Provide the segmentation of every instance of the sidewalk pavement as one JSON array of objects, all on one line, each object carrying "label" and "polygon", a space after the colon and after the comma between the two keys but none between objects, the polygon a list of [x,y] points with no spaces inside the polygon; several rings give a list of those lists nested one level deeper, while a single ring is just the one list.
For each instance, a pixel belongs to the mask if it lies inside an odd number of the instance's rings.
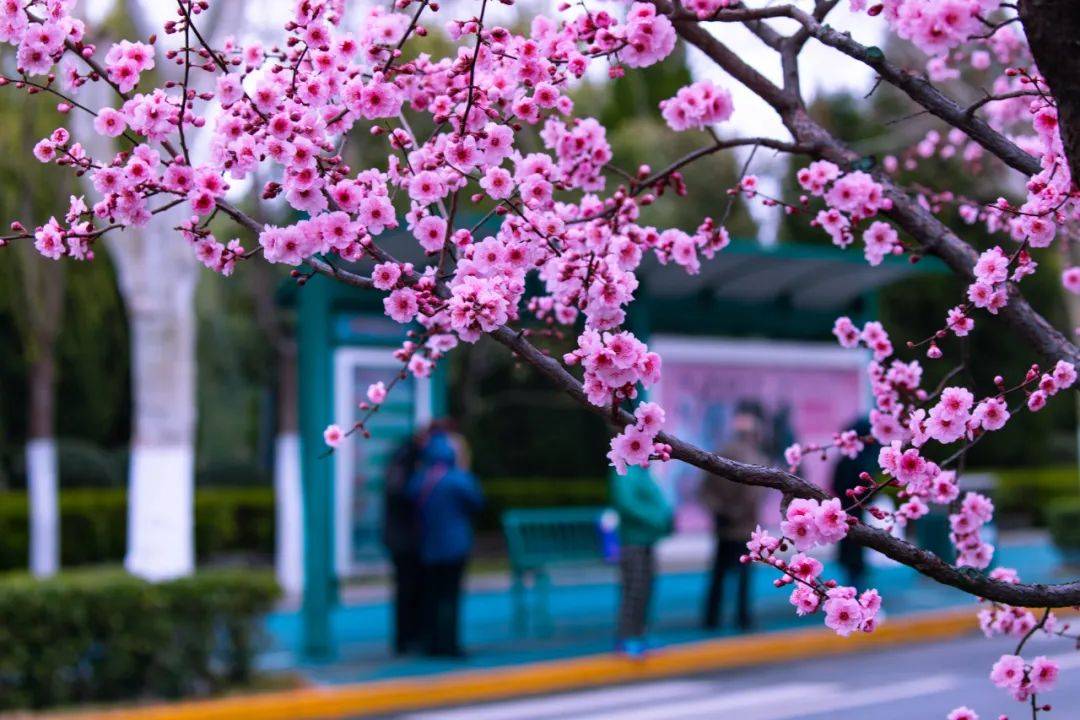
[{"label": "sidewalk pavement", "polygon": [[[467,659],[392,658],[389,653],[390,607],[383,593],[365,593],[369,600],[336,608],[330,621],[338,643],[336,656],[329,662],[309,663],[299,657],[301,619],[298,611],[274,612],[265,622],[272,642],[258,663],[266,671],[285,670],[298,671],[314,684],[329,685],[442,674],[453,671],[486,669],[603,653],[612,649],[618,589],[614,568],[600,568],[555,576],[550,593],[551,626],[541,633],[533,626],[525,637],[514,632],[511,597],[505,579],[486,577],[472,583],[463,605],[462,641],[469,655]],[[707,578],[703,570],[661,573],[653,605],[653,642],[663,647],[733,635],[731,629],[708,633],[698,627]],[[939,585],[902,566],[876,564],[867,579],[867,585],[879,588],[884,598],[885,625],[890,617],[928,611],[964,608],[974,610],[973,598],[957,590]],[[1025,582],[1056,582],[1060,559],[1044,534],[1005,537],[998,548],[995,565],[1016,568]],[[821,616],[797,617],[787,600],[788,592],[771,586],[776,575],[763,567],[755,567],[751,589],[758,632],[821,627]],[[838,565],[827,562],[825,575],[844,580]]]},{"label": "sidewalk pavement", "polygon": [[[705,577],[702,572],[664,572],[660,579],[656,604],[655,640],[664,645],[641,660],[632,660],[611,652],[617,588],[610,570],[558,581],[551,591],[552,633],[518,638],[512,631],[510,597],[502,583],[487,577],[469,592],[465,605],[464,637],[472,654],[466,662],[387,658],[388,607],[380,592],[364,591],[370,601],[339,607],[332,619],[339,642],[338,656],[330,662],[306,665],[293,652],[299,641],[300,618],[296,611],[277,612],[266,620],[274,645],[261,659],[262,670],[299,670],[312,684],[299,689],[68,715],[65,720],[112,718],[119,720],[304,720],[370,717],[405,711],[567,691],[860,651],[890,645],[938,640],[976,633],[975,603],[970,596],[923,579],[907,568],[890,565],[875,568],[869,581],[885,595],[885,619],[874,633],[841,638],[822,626],[821,616],[798,619],[786,601],[787,592],[771,587],[772,577],[759,567],[753,583],[759,632],[741,635],[703,632],[696,627]],[[997,564],[1016,568],[1025,582],[1059,582],[1059,557],[1044,535],[1005,538],[998,548]],[[836,575],[837,567],[829,562],[826,572]]]}]

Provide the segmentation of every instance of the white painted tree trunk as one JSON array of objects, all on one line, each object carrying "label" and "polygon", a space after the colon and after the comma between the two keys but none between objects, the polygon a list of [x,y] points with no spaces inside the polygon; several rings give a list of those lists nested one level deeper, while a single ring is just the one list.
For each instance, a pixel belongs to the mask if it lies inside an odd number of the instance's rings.
[{"label": "white painted tree trunk", "polygon": [[[172,211],[153,216],[147,226],[106,235],[107,245],[118,271],[119,283],[127,308],[131,338],[131,381],[133,400],[133,432],[129,470],[128,543],[125,565],[129,572],[154,581],[190,574],[194,569],[194,488],[196,401],[196,314],[193,300],[200,269],[193,250],[174,228],[191,213],[184,205]],[[247,6],[246,0],[216,3],[202,18],[202,26],[209,30],[211,47],[219,47],[223,38],[240,28]],[[72,115],[76,135],[95,159],[109,157],[116,147],[93,130],[84,112]],[[144,37],[159,30],[146,11],[148,3],[124,0],[125,11]],[[116,100],[100,82],[87,89],[99,95],[92,105],[115,106]],[[208,133],[200,133],[192,150],[193,165],[208,155]],[[177,67],[158,59],[161,76],[176,80]]]},{"label": "white painted tree trunk", "polygon": [[278,432],[275,449],[274,484],[275,489],[276,529],[275,564],[277,578],[284,592],[290,596],[297,597],[302,593],[304,580],[303,555],[304,549],[303,502],[298,417],[297,362],[298,350],[295,340],[282,328],[272,293],[264,292],[258,295],[263,315],[276,316],[272,319],[264,317],[264,323],[274,334],[278,368]]},{"label": "white painted tree trunk", "polygon": [[191,249],[170,229],[179,222],[176,212],[155,216],[148,226],[108,238],[109,248],[118,269],[119,283],[127,305],[132,347],[131,364],[133,404],[133,433],[129,465],[128,543],[125,567],[133,574],[155,581],[190,574],[194,569],[194,452],[196,412],[196,319],[194,297],[199,269]]},{"label": "white painted tree trunk", "polygon": [[38,577],[47,577],[57,573],[60,559],[58,495],[58,471],[57,450],[55,438],[34,438],[27,442],[25,450],[30,509],[30,553],[29,564],[31,573]]},{"label": "white painted tree trunk", "polygon": [[61,264],[40,257],[28,245],[20,244],[14,250],[16,259],[21,262],[22,300],[24,304],[20,311],[27,324],[23,339],[25,353],[30,360],[27,366],[28,404],[28,439],[25,450],[29,513],[29,569],[36,577],[48,577],[59,570],[60,560],[58,493],[59,473],[55,428],[57,371],[56,360],[56,341],[61,327],[64,293],[64,272]]},{"label": "white painted tree trunk", "polygon": [[276,528],[275,566],[277,578],[285,595],[298,597],[303,591],[303,525],[299,438],[298,432],[281,432],[276,439],[275,452],[274,482],[275,488]]}]

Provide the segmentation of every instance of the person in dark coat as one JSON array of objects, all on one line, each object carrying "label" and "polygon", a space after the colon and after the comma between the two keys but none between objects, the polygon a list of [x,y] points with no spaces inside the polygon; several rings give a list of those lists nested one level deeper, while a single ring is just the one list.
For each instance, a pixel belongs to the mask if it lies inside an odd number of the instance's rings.
[{"label": "person in dark coat", "polygon": [[[847,491],[859,486],[869,484],[860,479],[861,473],[866,472],[873,476],[878,472],[876,458],[878,453],[877,446],[868,444],[855,458],[842,457],[835,468],[833,478],[833,492],[847,508],[855,500],[847,496]],[[846,536],[838,545],[838,561],[845,570],[849,585],[862,588],[867,569],[864,548]],[[860,418],[851,427],[861,436],[870,435],[871,427],[867,418]],[[864,511],[861,507],[848,513],[863,521]]]},{"label": "person in dark coat", "polygon": [[394,634],[393,651],[399,655],[420,650],[421,632],[420,538],[418,520],[414,504],[407,491],[408,484],[418,467],[423,433],[418,431],[400,445],[394,453],[387,467],[384,488],[384,513],[382,533],[383,543],[390,557],[393,568],[394,598]]},{"label": "person in dark coat", "polygon": [[[757,523],[759,505],[762,500],[762,489],[730,481],[715,475],[705,474],[699,490],[699,500],[712,514],[716,542],[702,622],[704,629],[713,630],[719,626],[723,602],[725,578],[733,569],[737,571],[736,622],[739,629],[744,632],[751,629],[753,620],[750,608],[750,592],[751,566],[739,561],[740,556],[746,553],[746,544]],[[763,449],[763,423],[757,405],[739,404],[732,419],[733,439],[719,454],[724,457],[744,463],[766,466],[771,464]]]},{"label": "person in dark coat", "polygon": [[465,568],[473,543],[472,518],[483,506],[483,497],[476,478],[469,472],[458,467],[453,441],[447,433],[438,430],[429,436],[421,452],[420,467],[409,482],[408,493],[415,506],[420,523],[419,553],[423,580],[423,631],[426,651],[429,655],[459,657],[463,656],[458,633],[461,594]]}]

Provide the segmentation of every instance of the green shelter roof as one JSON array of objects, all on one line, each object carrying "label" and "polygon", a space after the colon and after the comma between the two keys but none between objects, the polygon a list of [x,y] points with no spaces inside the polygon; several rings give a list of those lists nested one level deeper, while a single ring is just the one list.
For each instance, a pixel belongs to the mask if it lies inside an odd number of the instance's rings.
[{"label": "green shelter roof", "polygon": [[766,248],[753,240],[738,239],[710,260],[703,260],[699,275],[690,275],[681,267],[672,263],[661,265],[652,255],[645,261],[639,274],[649,294],[658,298],[678,298],[710,291],[716,299],[753,304],[767,304],[783,300],[796,309],[823,310],[845,307],[855,300],[877,289],[913,275],[941,272],[944,268],[939,261],[925,259],[914,265],[903,257],[891,257],[877,267],[869,266],[858,249],[843,249],[827,246],[788,243]]}]

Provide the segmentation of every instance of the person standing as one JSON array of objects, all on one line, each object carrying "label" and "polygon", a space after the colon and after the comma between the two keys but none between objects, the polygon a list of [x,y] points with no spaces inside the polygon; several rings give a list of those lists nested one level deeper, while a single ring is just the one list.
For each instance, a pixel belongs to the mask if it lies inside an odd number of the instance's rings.
[{"label": "person standing", "polygon": [[619,517],[621,599],[617,627],[617,649],[632,657],[640,657],[646,650],[646,634],[649,611],[655,583],[655,561],[654,546],[661,539],[671,533],[673,526],[673,510],[658,485],[644,468],[630,467],[626,475],[613,476],[612,485],[613,506]]},{"label": "person standing", "polygon": [[398,656],[419,650],[421,622],[420,551],[419,523],[415,506],[407,491],[409,482],[417,469],[424,433],[419,431],[409,437],[395,451],[387,467],[384,485],[384,512],[382,534],[383,543],[390,557],[393,569],[394,597],[394,633],[393,650]]},{"label": "person standing", "polygon": [[[867,444],[855,458],[842,457],[837,464],[833,476],[833,493],[839,498],[845,507],[850,507],[855,499],[848,496],[846,492],[859,486],[869,486],[868,482],[863,481],[860,476],[864,471],[872,476],[880,472],[876,462],[878,451],[874,445]],[[844,569],[850,586],[861,588],[867,571],[864,547],[846,536],[838,544],[838,562]],[[861,418],[853,424],[852,428],[861,438],[870,435],[871,427],[867,418]],[[864,512],[861,506],[848,512],[862,523]]]},{"label": "person standing", "polygon": [[419,519],[420,533],[419,553],[423,580],[423,634],[425,650],[430,656],[463,657],[459,637],[460,601],[465,568],[473,543],[472,518],[483,506],[483,496],[474,475],[458,467],[456,453],[451,439],[445,431],[434,431],[429,436],[421,452],[420,467],[409,482],[408,492],[415,505]]},{"label": "person standing", "polygon": [[[737,569],[736,623],[739,630],[745,632],[752,628],[753,620],[750,609],[751,566],[740,562],[740,558],[746,551],[746,543],[757,524],[758,507],[761,497],[759,488],[731,481],[708,473],[702,480],[699,490],[699,500],[712,514],[715,539],[715,546],[702,622],[704,629],[713,630],[719,627],[723,603],[725,578],[732,569]],[[766,466],[771,464],[763,451],[763,424],[760,411],[755,404],[741,403],[737,407],[732,420],[733,439],[720,453],[721,456],[740,462]]]}]

